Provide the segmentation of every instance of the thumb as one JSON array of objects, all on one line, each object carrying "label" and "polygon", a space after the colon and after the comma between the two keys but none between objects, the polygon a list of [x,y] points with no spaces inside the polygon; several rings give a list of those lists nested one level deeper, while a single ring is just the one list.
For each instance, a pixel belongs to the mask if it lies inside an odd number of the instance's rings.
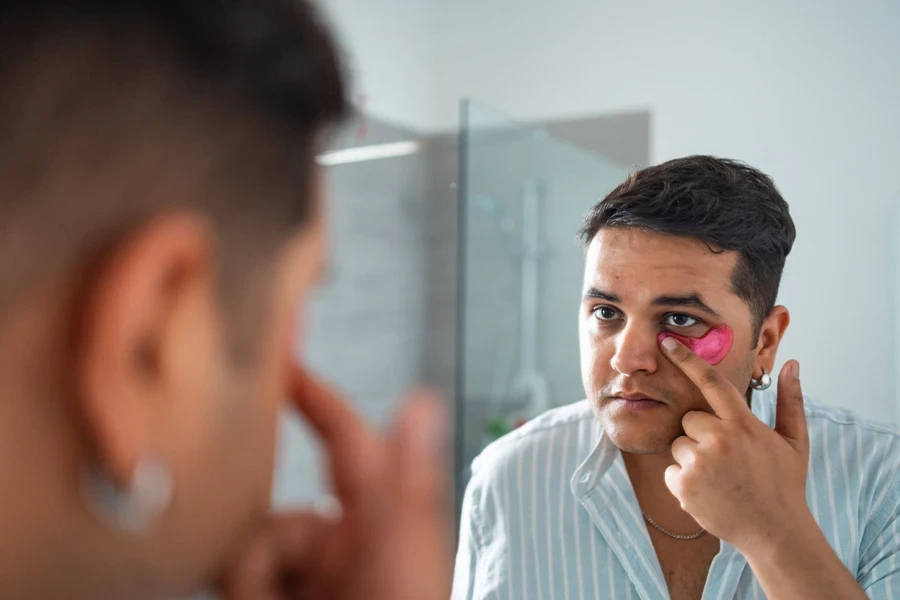
[{"label": "thumb", "polygon": [[448,495],[450,470],[448,458],[448,426],[445,407],[439,398],[429,391],[419,391],[410,396],[397,418],[393,440],[394,463],[398,469],[398,487],[399,501],[408,510],[433,515],[439,510],[443,513]]},{"label": "thumb", "polygon": [[804,409],[804,399],[799,380],[799,362],[791,360],[787,362],[781,370],[778,381],[776,420],[775,431],[777,432],[799,450],[808,451],[808,435],[805,410]]},{"label": "thumb", "polygon": [[449,430],[445,409],[441,402],[428,393],[415,395],[400,413],[393,441],[394,460],[397,467],[397,509],[394,514],[395,525],[383,547],[393,547],[396,555],[403,557],[404,569],[414,573],[402,592],[392,595],[393,600],[447,598],[451,595],[453,556],[451,521],[452,496],[450,492],[451,467],[449,461],[448,434]]}]

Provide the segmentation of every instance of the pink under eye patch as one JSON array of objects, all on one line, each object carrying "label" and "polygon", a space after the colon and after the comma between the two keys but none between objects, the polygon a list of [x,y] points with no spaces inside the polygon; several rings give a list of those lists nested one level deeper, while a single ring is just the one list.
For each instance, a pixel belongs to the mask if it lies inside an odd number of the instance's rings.
[{"label": "pink under eye patch", "polygon": [[675,338],[686,346],[695,354],[710,364],[715,365],[721,362],[727,355],[733,343],[733,332],[727,324],[722,324],[711,329],[703,336],[699,338],[692,338],[680,335],[667,331],[661,332],[658,336],[658,343],[668,337]]}]

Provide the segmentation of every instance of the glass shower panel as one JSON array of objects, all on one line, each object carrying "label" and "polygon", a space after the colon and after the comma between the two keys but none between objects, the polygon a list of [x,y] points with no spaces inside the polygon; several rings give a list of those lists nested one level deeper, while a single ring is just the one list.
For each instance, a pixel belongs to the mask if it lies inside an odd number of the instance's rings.
[{"label": "glass shower panel", "polygon": [[498,111],[475,101],[464,101],[461,112],[460,275],[456,434],[457,494],[459,500],[469,477],[471,462],[484,446],[548,409],[580,400],[583,396],[579,364],[577,317],[581,290],[583,256],[577,233],[586,211],[625,178],[628,170],[602,157],[551,138],[539,128],[522,126]]}]

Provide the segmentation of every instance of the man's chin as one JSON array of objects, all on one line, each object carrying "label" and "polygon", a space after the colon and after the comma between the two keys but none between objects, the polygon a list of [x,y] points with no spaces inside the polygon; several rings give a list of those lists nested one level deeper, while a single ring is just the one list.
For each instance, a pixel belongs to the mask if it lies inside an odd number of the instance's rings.
[{"label": "man's chin", "polygon": [[613,422],[602,422],[606,434],[610,441],[623,452],[634,454],[657,454],[670,452],[674,440],[682,433],[673,427],[656,427],[645,424],[625,423],[625,424]]},{"label": "man's chin", "polygon": [[620,443],[613,439],[610,440],[618,447],[621,452],[629,454],[642,455],[651,455],[667,453],[671,451],[671,442],[661,444],[647,440],[641,442],[631,443]]}]

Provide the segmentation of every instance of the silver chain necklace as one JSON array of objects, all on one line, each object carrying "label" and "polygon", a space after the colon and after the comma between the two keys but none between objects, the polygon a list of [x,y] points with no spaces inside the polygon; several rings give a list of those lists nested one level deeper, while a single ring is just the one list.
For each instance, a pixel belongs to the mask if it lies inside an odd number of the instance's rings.
[{"label": "silver chain necklace", "polygon": [[687,535],[679,534],[669,531],[658,524],[641,509],[641,513],[648,523],[656,529],[667,536],[675,539],[687,541],[697,539],[705,533],[705,530],[703,529],[696,533]]}]

